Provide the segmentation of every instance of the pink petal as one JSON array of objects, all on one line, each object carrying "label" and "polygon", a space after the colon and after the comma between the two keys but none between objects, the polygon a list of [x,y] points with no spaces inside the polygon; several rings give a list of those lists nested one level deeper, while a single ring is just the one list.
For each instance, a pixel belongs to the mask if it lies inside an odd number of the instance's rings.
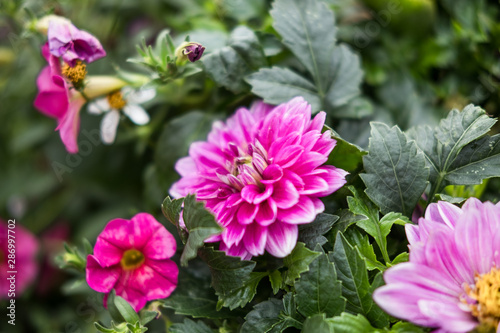
[{"label": "pink petal", "polygon": [[178,160],[175,165],[175,170],[182,176],[187,176],[195,174],[198,172],[196,165],[196,164],[192,158],[188,156],[189,157],[184,157]]},{"label": "pink petal", "polygon": [[282,221],[287,223],[294,224],[303,224],[312,222],[316,216],[315,212],[316,208],[313,202],[309,197],[305,196],[301,196],[297,204],[289,209],[283,210],[282,209],[278,210],[278,214],[277,218]]},{"label": "pink petal", "polygon": [[37,78],[38,93],[34,102],[34,106],[45,115],[55,118],[62,118],[66,113],[69,105],[68,96],[68,91],[62,78],[58,76],[53,77],[49,66],[45,66],[42,70]]},{"label": "pink petal", "polygon": [[100,292],[107,293],[111,291],[114,287],[117,281],[120,276],[122,271],[121,267],[117,265],[112,267],[104,267],[100,265],[98,258],[92,255],[87,255],[86,280],[89,286],[94,290]]},{"label": "pink petal", "polygon": [[297,242],[298,236],[298,226],[279,222],[273,224],[268,227],[268,234],[266,246],[266,250],[272,255],[276,257],[281,258],[285,257],[291,253]]},{"label": "pink petal", "polygon": [[316,130],[321,132],[323,128],[326,118],[326,114],[324,111],[320,111],[313,119],[308,129],[309,131]]},{"label": "pink petal", "polygon": [[255,219],[259,224],[263,226],[267,226],[271,224],[275,221],[277,217],[277,213],[278,209],[276,204],[272,198],[269,198],[269,199],[261,203],[259,206],[258,212],[255,218]]},{"label": "pink petal", "polygon": [[158,260],[170,258],[175,254],[176,250],[176,243],[175,239],[171,233],[167,231],[167,229],[161,225],[157,229],[153,231],[148,240],[145,246],[142,251],[145,257],[150,259],[154,259]]},{"label": "pink petal", "polygon": [[299,175],[301,175],[309,173],[319,166],[323,164],[328,160],[328,156],[317,152],[309,151],[311,152],[304,152],[296,162],[293,166],[290,167],[290,170],[293,171]]},{"label": "pink petal", "polygon": [[446,331],[455,333],[462,332],[469,332],[475,328],[478,324],[473,318],[471,314],[460,309],[456,303],[448,302],[441,302],[429,300],[421,300],[417,302],[421,313],[431,320],[435,320],[441,328],[442,328]]},{"label": "pink petal", "polygon": [[266,244],[267,236],[268,232],[267,231],[267,227],[263,227],[257,223],[253,223],[246,227],[245,234],[243,240],[246,250],[253,256],[263,255]]},{"label": "pink petal", "polygon": [[79,94],[75,93],[70,95],[70,100],[69,107],[66,114],[59,123],[58,127],[55,129],[60,131],[60,135],[61,139],[65,146],[67,151],[71,153],[77,153],[78,151],[77,137],[78,135],[80,124],[80,120],[79,115],[81,107],[86,103],[85,99]]},{"label": "pink petal", "polygon": [[241,193],[241,197],[247,202],[253,204],[258,204],[269,198],[272,195],[273,191],[273,186],[271,185],[265,185],[264,189],[259,188],[257,185],[251,184],[246,186],[242,189]]},{"label": "pink petal", "polygon": [[289,146],[281,149],[277,154],[272,160],[273,163],[278,164],[283,168],[287,168],[295,164],[297,160],[301,157],[304,150],[303,146],[295,145],[293,146]]},{"label": "pink petal", "polygon": [[270,164],[264,171],[262,176],[263,180],[261,180],[262,183],[267,185],[268,184],[272,184],[280,180],[283,176],[283,170],[280,165],[274,164]]},{"label": "pink petal", "polygon": [[257,214],[259,205],[249,204],[245,202],[241,204],[237,214],[237,219],[240,224],[245,224],[243,225],[249,224],[253,222]]},{"label": "pink petal", "polygon": [[440,201],[437,203],[431,203],[427,208],[425,214],[426,219],[444,223],[450,227],[450,228],[454,228],[457,218],[462,214],[462,210],[456,206],[450,203],[444,201]]},{"label": "pink petal", "polygon": [[229,247],[223,242],[221,242],[220,246],[220,250],[225,252],[229,256],[240,257],[242,261],[243,260],[248,260],[252,258],[252,254],[251,254],[247,251],[243,242],[241,242],[230,247]]},{"label": "pink petal", "polygon": [[246,232],[247,226],[241,224],[236,222],[232,222],[226,226],[222,234],[222,239],[225,244],[229,247],[233,246],[234,244],[238,244],[243,238]]},{"label": "pink petal", "polygon": [[298,203],[300,196],[298,192],[295,188],[292,182],[286,179],[284,179],[272,185],[274,186],[272,198],[276,203],[276,206],[280,209],[287,209],[292,207]]}]

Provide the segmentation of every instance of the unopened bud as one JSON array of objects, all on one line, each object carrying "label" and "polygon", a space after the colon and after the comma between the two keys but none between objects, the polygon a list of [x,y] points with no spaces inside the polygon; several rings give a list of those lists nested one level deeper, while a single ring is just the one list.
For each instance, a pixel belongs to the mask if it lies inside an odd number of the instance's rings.
[{"label": "unopened bud", "polygon": [[118,90],[127,85],[129,85],[125,81],[113,76],[87,76],[84,91],[85,96],[90,99],[93,99],[100,96],[106,95],[110,93]]},{"label": "unopened bud", "polygon": [[184,42],[176,49],[175,54],[179,60],[189,60],[190,62],[194,62],[200,59],[205,49],[201,44],[194,42]]}]

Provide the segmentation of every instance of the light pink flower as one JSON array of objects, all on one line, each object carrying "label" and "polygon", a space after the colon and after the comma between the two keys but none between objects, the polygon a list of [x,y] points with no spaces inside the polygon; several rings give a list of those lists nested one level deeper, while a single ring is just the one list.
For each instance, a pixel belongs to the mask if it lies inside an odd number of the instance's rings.
[{"label": "light pink flower", "polygon": [[181,197],[194,192],[199,200],[206,201],[206,207],[212,211],[224,229],[223,233],[206,241],[220,241],[220,249],[231,255],[246,259],[263,254],[265,250],[277,257],[286,257],[296,245],[298,234],[298,225],[312,222],[319,213],[323,212],[324,206],[319,198],[331,194],[344,185],[347,172],[329,165],[323,166],[336,143],[329,130],[321,134],[326,114],[321,112],[311,121],[311,107],[303,98],[299,97],[275,107],[258,102],[249,110],[241,108],[225,122],[215,122],[206,142],[195,142],[191,145],[188,156],[179,160],[175,166],[182,178],[169,189],[172,196]]},{"label": "light pink flower", "polygon": [[53,20],[50,20],[47,34],[50,53],[56,57],[60,57],[71,66],[75,65],[77,60],[86,61],[84,62],[90,63],[107,55],[98,39],[89,33],[78,29],[68,21],[62,20]]},{"label": "light pink flower", "polygon": [[[36,257],[39,246],[37,239],[28,231],[24,228],[16,220],[15,228],[9,229],[7,223],[0,219],[0,300],[15,297],[19,297],[34,280],[37,274],[38,268]],[[10,281],[6,279],[10,277],[15,274],[15,290],[10,290]],[[13,246],[9,250],[9,238],[15,241]],[[14,259],[8,257],[13,254],[16,255]],[[15,271],[18,273],[7,273],[10,271]],[[9,252],[14,248],[14,253]],[[12,230],[9,234],[8,230]],[[11,295],[13,291],[15,295]],[[8,261],[9,259],[14,261]]]},{"label": "light pink flower", "polygon": [[109,293],[112,289],[116,289],[116,294],[124,298],[138,311],[144,307],[147,301],[165,298],[169,296],[177,286],[178,278],[178,268],[175,262],[169,259],[176,252],[176,245],[174,237],[152,216],[146,213],[141,213],[134,216],[131,220],[117,219],[110,221],[98,237],[94,250],[94,255],[87,256],[86,278],[88,285],[97,292]]},{"label": "light pink flower", "polygon": [[395,266],[385,271],[384,278],[387,284],[374,292],[373,297],[379,306],[393,316],[407,320],[419,325],[437,328],[437,332],[469,332],[481,324],[483,329],[497,330],[500,314],[500,206],[487,202],[483,203],[474,198],[469,198],[461,209],[447,202],[432,203],[427,209],[424,218],[420,218],[418,226],[406,224],[406,232],[410,245],[410,261]]},{"label": "light pink flower", "polygon": [[58,125],[56,130],[59,130],[61,139],[69,153],[78,153],[77,139],[80,123],[79,113],[81,108],[86,102],[84,97],[77,91],[72,86],[64,77],[61,71],[60,59],[50,54],[47,43],[42,48],[42,53],[49,65],[43,68],[37,79],[37,84],[39,91],[37,96],[34,102],[34,106],[42,113],[50,117],[57,119]]}]

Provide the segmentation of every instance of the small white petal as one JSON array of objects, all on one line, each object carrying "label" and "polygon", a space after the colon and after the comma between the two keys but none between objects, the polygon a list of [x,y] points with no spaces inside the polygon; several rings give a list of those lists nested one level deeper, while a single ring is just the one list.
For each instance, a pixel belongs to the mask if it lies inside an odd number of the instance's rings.
[{"label": "small white petal", "polygon": [[123,109],[124,114],[128,116],[132,122],[133,122],[138,125],[144,125],[148,123],[150,119],[148,114],[141,106],[132,104],[127,104]]},{"label": "small white petal", "polygon": [[130,104],[141,104],[146,102],[152,99],[156,96],[156,90],[153,88],[149,88],[147,89],[143,89],[132,91],[127,94],[126,95],[124,91],[124,96],[126,96],[127,102]]},{"label": "small white petal", "polygon": [[101,114],[110,110],[110,106],[107,98],[99,98],[101,99],[97,99],[92,102],[88,104],[88,111],[89,113],[97,115]]},{"label": "small white petal", "polygon": [[101,138],[104,144],[111,144],[114,142],[119,121],[120,117],[119,110],[113,109],[103,117],[101,121]]}]

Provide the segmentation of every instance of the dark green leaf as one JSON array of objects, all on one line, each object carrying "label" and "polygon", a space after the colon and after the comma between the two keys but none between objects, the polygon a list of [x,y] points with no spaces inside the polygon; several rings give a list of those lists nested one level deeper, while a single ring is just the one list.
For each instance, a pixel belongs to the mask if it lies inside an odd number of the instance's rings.
[{"label": "dark green leaf", "polygon": [[281,312],[284,310],[282,301],[272,298],[268,300],[255,305],[253,310],[249,312],[245,318],[245,322],[242,326],[240,333],[249,333],[260,332],[265,333],[271,331],[273,327],[277,325],[283,321],[280,317]]},{"label": "dark green leaf", "polygon": [[258,39],[254,32],[246,26],[239,26],[233,30],[228,41],[228,45],[205,56],[201,60],[206,70],[216,83],[223,86],[234,93],[239,93],[248,89],[247,85],[244,81],[244,77],[257,69],[266,65],[266,60]]},{"label": "dark green leaf", "polygon": [[337,212],[339,219],[333,226],[331,230],[327,233],[326,237],[328,238],[329,243],[333,246],[335,242],[336,237],[338,232],[343,232],[351,225],[363,220],[366,220],[366,216],[362,215],[356,215],[348,209],[343,209]]},{"label": "dark green leaf", "polygon": [[243,307],[253,299],[256,294],[257,287],[262,278],[268,276],[268,272],[252,272],[249,279],[240,287],[229,292],[219,297],[218,308],[223,306],[231,308],[229,309],[234,309],[238,307]]},{"label": "dark green leaf", "polygon": [[246,80],[252,87],[252,92],[257,95],[263,98],[266,103],[273,104],[279,104],[288,101],[294,97],[301,96],[311,105],[313,112],[318,111],[322,108],[322,102],[316,91],[316,87],[308,80],[286,68],[273,67],[271,68],[264,68],[253,74],[248,76]]},{"label": "dark green leaf", "polygon": [[337,277],[342,283],[343,296],[347,299],[346,310],[353,313],[358,313],[363,315],[369,319],[376,327],[382,328],[388,326],[389,322],[388,317],[372,300],[372,295],[371,286],[368,280],[368,276],[365,263],[358,253],[341,234],[338,233],[333,252],[329,253],[330,260],[334,262],[337,272]]},{"label": "dark green leaf", "polygon": [[145,325],[150,322],[161,314],[157,311],[152,311],[142,310],[140,313],[140,323],[143,325]]},{"label": "dark green leaf", "polygon": [[184,203],[184,198],[174,199],[173,201],[168,195],[164,200],[162,204],[162,211],[164,215],[170,222],[176,226],[180,225],[179,224],[180,210],[181,212],[183,201]]},{"label": "dark green leaf", "polygon": [[302,333],[334,333],[334,331],[333,327],[326,318],[324,314],[318,314],[311,317],[307,318],[303,325]]},{"label": "dark green leaf", "polygon": [[271,285],[274,294],[277,294],[282,286],[283,284],[283,280],[281,272],[279,270],[275,270],[269,274],[269,278]]},{"label": "dark green leaf", "polygon": [[174,333],[213,333],[209,326],[207,326],[204,322],[200,321],[195,322],[189,319],[185,319],[183,323],[178,323],[174,324],[169,328],[169,332]]},{"label": "dark green leaf", "polygon": [[348,313],[344,312],[339,316],[329,319],[327,319],[333,327],[335,333],[362,333],[375,332],[376,330],[365,317],[359,314],[355,315]]},{"label": "dark green leaf", "polygon": [[284,266],[289,269],[284,273],[284,278],[285,284],[289,285],[293,285],[295,280],[300,277],[300,274],[309,270],[309,265],[320,253],[311,250],[305,247],[305,243],[298,242],[291,254],[284,258]]},{"label": "dark green leaf", "polygon": [[344,235],[349,242],[351,244],[355,247],[361,257],[365,262],[367,269],[370,270],[378,269],[380,271],[384,271],[387,267],[378,261],[372,245],[369,240],[368,235],[362,235],[358,228],[351,228],[344,233]]},{"label": "dark green leaf", "polygon": [[320,314],[324,313],[328,317],[332,317],[343,312],[345,308],[345,299],[342,298],[342,289],[340,281],[337,280],[337,276],[334,265],[330,262],[325,254],[322,254],[309,265],[309,271],[301,274],[300,278],[295,284],[295,289],[297,293],[296,301],[299,311],[306,317],[316,314]]},{"label": "dark green leaf", "polygon": [[429,175],[429,169],[426,165],[425,156],[418,148],[414,141],[408,141],[404,133],[396,126],[390,128],[385,123],[371,122],[371,136],[369,146],[369,152],[363,159],[366,173],[360,175],[367,187],[365,191],[372,201],[378,205],[383,213],[395,211],[410,217],[426,186]]},{"label": "dark green leaf", "polygon": [[[368,116],[372,114],[374,108],[372,104],[368,99],[361,97],[354,97],[345,104],[338,107],[332,109],[328,109],[328,114],[336,118],[360,118]],[[357,86],[355,90],[359,92],[359,88]],[[350,88],[354,89],[354,85]]]},{"label": "dark green leaf", "polygon": [[332,136],[337,142],[337,143],[333,151],[330,155],[327,164],[332,165],[347,171],[352,172],[356,170],[361,166],[362,162],[362,157],[368,153],[366,150],[341,138],[339,134],[331,128],[325,125],[325,127],[332,132]]},{"label": "dark green leaf", "polygon": [[204,203],[196,201],[195,195],[188,195],[184,201],[184,205],[183,218],[187,229],[189,233],[189,235],[180,259],[181,266],[187,266],[187,261],[196,257],[198,249],[203,246],[205,240],[209,237],[215,234],[221,233],[223,229],[217,222],[212,214],[205,209]]},{"label": "dark green leaf", "polygon": [[323,235],[327,233],[331,229],[333,225],[340,217],[329,214],[323,213],[318,215],[317,215],[315,220],[311,223],[302,225],[299,226],[299,236],[298,241],[305,243],[306,246],[311,249],[314,249],[317,244],[323,245],[328,241]]}]

